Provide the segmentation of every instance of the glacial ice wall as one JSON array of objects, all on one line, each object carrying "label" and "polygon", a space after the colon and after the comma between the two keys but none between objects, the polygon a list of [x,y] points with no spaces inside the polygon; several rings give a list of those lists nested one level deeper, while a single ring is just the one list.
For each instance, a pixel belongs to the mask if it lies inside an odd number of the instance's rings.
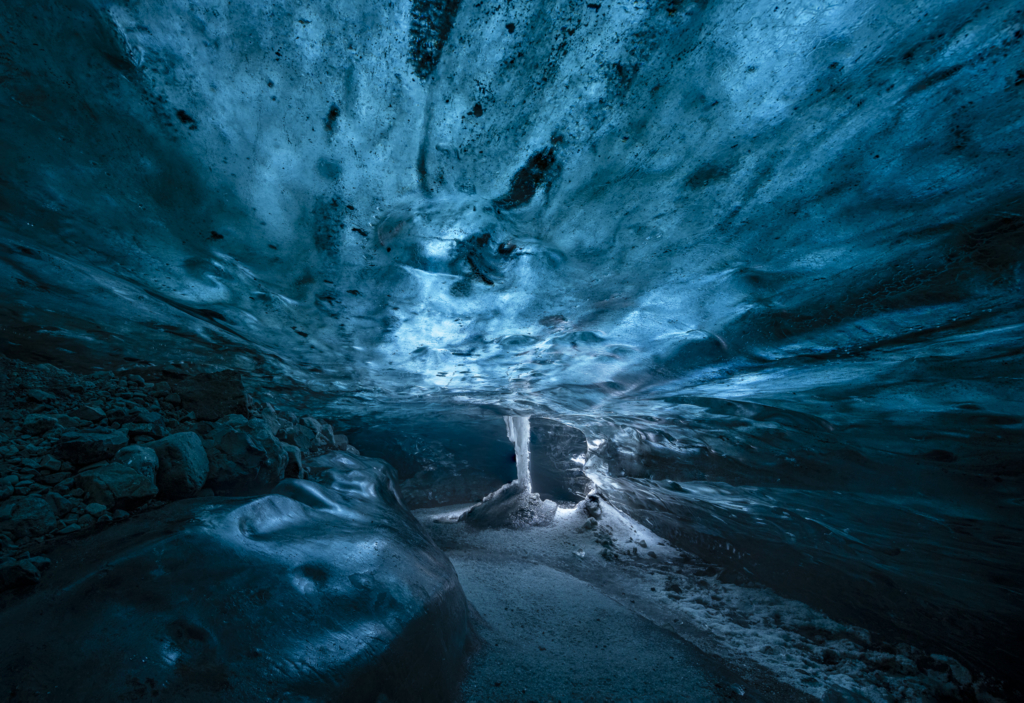
[{"label": "glacial ice wall", "polygon": [[8,340],[52,353],[178,358],[193,354],[284,382],[319,380],[349,392],[541,395],[580,384],[613,396],[651,388],[761,400],[896,377],[907,395],[942,394],[941,358],[968,350],[987,359],[1018,339],[1021,107],[1021,15],[1011,2],[702,2],[409,3],[81,2],[4,4],[2,78],[4,323]]},{"label": "glacial ice wall", "polygon": [[[421,442],[440,417],[468,405],[481,409],[456,428],[493,439],[493,421],[508,413],[560,419],[584,431],[593,448],[588,470],[613,500],[737,564],[734,570],[944,647],[970,646],[972,665],[1010,667],[1018,642],[1022,485],[1021,145],[1024,140],[1024,15],[1015,2],[754,0],[322,2],[11,0],[0,7],[0,351],[85,367],[177,360],[242,369],[255,387],[379,426],[406,427],[391,439]],[[852,601],[813,587],[819,575],[860,589]]]}]

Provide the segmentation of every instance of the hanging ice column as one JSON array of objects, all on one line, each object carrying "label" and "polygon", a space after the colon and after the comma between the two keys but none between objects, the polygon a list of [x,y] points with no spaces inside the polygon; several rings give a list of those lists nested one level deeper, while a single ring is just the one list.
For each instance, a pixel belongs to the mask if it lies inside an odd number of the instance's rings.
[{"label": "hanging ice column", "polygon": [[515,450],[517,470],[517,481],[519,488],[528,493],[532,492],[532,485],[530,473],[530,455],[529,451],[530,433],[530,416],[504,416],[508,438],[515,446]]}]

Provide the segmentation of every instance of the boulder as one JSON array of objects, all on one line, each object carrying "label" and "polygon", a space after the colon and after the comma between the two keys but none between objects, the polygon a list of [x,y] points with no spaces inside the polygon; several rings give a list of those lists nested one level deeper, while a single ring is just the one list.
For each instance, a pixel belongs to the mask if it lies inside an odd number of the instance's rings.
[{"label": "boulder", "polygon": [[39,460],[40,468],[50,471],[59,471],[62,465],[61,461],[51,455],[46,455]]},{"label": "boulder", "polygon": [[38,403],[46,403],[56,401],[56,396],[50,392],[39,389],[29,389],[24,392],[29,399]]},{"label": "boulder", "polygon": [[122,425],[121,430],[127,433],[130,438],[137,438],[141,436],[145,436],[153,438],[159,438],[165,436],[166,431],[162,423],[126,423]]},{"label": "boulder", "polygon": [[186,412],[194,412],[197,419],[212,421],[227,415],[236,414],[248,415],[248,406],[240,372],[227,370],[214,373],[200,374],[177,381],[173,387],[174,392],[180,397],[181,405]]},{"label": "boulder", "polygon": [[50,491],[42,496],[49,505],[53,513],[58,517],[62,517],[72,510],[72,505],[71,501],[59,493]]},{"label": "boulder", "polygon": [[55,417],[49,415],[33,414],[29,414],[23,422],[23,431],[28,434],[37,436],[45,433],[60,426],[59,420]]},{"label": "boulder", "polygon": [[15,560],[11,559],[0,563],[0,591],[34,584],[39,582],[41,575],[35,564],[28,559]]},{"label": "boulder", "polygon": [[288,444],[281,444],[287,453],[288,457],[288,461],[285,468],[285,476],[288,478],[297,478],[301,479],[306,477],[302,459],[302,454],[298,447]]},{"label": "boulder", "polygon": [[65,433],[60,439],[57,452],[58,456],[76,466],[83,466],[111,459],[120,449],[128,444],[128,437],[126,433],[119,431],[111,431],[103,433],[91,433],[73,432]]},{"label": "boulder", "polygon": [[227,491],[260,487],[271,488],[286,477],[286,471],[289,464],[289,454],[285,446],[272,436],[266,429],[225,425],[219,425],[205,437],[204,443],[210,460],[210,473],[208,484],[219,491]]},{"label": "boulder", "polygon": [[278,435],[282,441],[295,446],[305,453],[309,452],[313,446],[317,436],[314,430],[304,425],[295,425],[282,428]]},{"label": "boulder", "polygon": [[329,423],[320,421],[315,418],[306,416],[300,419],[299,426],[310,429],[314,434],[310,444],[313,449],[323,450],[335,448],[335,440],[333,427]]},{"label": "boulder", "polygon": [[320,439],[321,445],[325,448],[336,448],[337,446],[333,426],[325,421],[321,423]]},{"label": "boulder", "polygon": [[272,407],[269,406],[262,409],[261,416],[265,426],[272,435],[277,435],[281,428],[281,423],[275,411]]},{"label": "boulder", "polygon": [[101,515],[107,511],[107,507],[101,503],[91,503],[85,506],[86,513],[95,518]]},{"label": "boulder", "polygon": [[209,472],[209,461],[200,437],[192,432],[181,432],[148,444],[147,447],[155,452],[159,462],[156,479],[160,497],[164,499],[174,499],[192,497],[203,487]]},{"label": "boulder", "polygon": [[[84,471],[75,478],[76,485],[84,490],[88,499],[92,503],[101,504],[107,508],[120,507],[130,507],[157,495],[156,471],[158,464],[156,453],[149,447],[132,446],[120,451],[115,462],[100,468]],[[123,457],[125,463],[117,462]],[[129,449],[136,451],[126,453]]]},{"label": "boulder", "polygon": [[48,533],[57,527],[57,520],[48,502],[43,498],[36,496],[16,496],[9,499],[0,504],[0,531],[10,532],[15,539],[20,539],[43,535]]},{"label": "boulder", "polygon": [[218,424],[226,424],[235,427],[240,427],[248,424],[249,419],[243,415],[237,414],[232,414],[218,419]]},{"label": "boulder", "polygon": [[113,461],[132,468],[142,474],[155,477],[159,466],[159,460],[152,446],[152,445],[144,447],[136,445],[132,445],[121,449],[115,456]]},{"label": "boulder", "polygon": [[98,422],[106,417],[106,413],[99,406],[83,406],[69,413],[72,416],[88,422]]},{"label": "boulder", "polygon": [[140,424],[157,424],[162,425],[163,421],[163,417],[160,413],[151,411],[132,403],[132,407],[118,408],[112,409],[108,416],[109,420],[118,422],[123,425]]},{"label": "boulder", "polygon": [[37,479],[40,483],[51,486],[55,486],[73,475],[71,472],[58,472],[43,476],[42,476]]}]

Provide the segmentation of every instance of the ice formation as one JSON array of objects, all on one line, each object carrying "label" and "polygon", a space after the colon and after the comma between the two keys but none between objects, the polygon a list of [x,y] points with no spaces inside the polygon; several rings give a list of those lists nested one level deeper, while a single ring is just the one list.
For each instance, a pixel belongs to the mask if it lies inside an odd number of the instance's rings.
[{"label": "ice formation", "polygon": [[392,463],[413,508],[472,501],[515,478],[503,417],[515,417],[516,438],[532,437],[539,499],[568,502],[594,491],[675,545],[721,565],[726,583],[756,582],[891,641],[908,641],[992,676],[1020,682],[1024,523],[1022,365],[1024,13],[1010,0],[750,0],[271,1],[235,0],[5,0],[0,15],[0,353],[85,371],[177,362],[199,370],[240,370],[247,387],[286,407],[344,418],[350,435]]},{"label": "ice formation", "polygon": [[372,466],[344,452],[321,475],[320,483],[289,478],[268,495],[254,499],[210,499],[180,502],[117,527],[54,555],[58,562],[39,592],[0,613],[0,669],[13,700],[43,698],[68,701],[145,699],[246,701],[276,699],[378,701],[383,694],[393,700],[452,701],[469,637],[467,605],[453,568],[396,496],[391,469]]}]

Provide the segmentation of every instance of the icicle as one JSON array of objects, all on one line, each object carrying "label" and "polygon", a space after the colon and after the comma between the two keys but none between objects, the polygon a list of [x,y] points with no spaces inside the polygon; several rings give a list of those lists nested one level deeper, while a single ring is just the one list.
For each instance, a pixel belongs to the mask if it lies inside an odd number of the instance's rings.
[{"label": "icicle", "polygon": [[517,480],[520,487],[527,493],[532,492],[532,483],[530,473],[530,456],[529,452],[530,432],[530,416],[505,416],[505,421],[508,438],[515,446],[517,470]]}]

